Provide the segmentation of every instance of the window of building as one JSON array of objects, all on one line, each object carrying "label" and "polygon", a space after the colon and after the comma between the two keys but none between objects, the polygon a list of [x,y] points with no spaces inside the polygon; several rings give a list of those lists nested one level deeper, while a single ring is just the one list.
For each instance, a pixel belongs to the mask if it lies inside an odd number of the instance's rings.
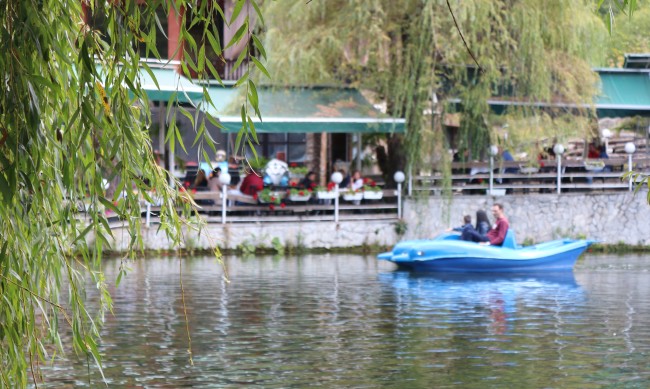
[{"label": "window of building", "polygon": [[[306,154],[306,133],[273,133],[271,134],[257,134],[261,145],[255,145],[256,152],[261,156],[268,158],[275,158],[282,159],[288,163],[296,163],[301,164],[305,162]],[[247,157],[252,157],[252,153],[247,152]]]}]

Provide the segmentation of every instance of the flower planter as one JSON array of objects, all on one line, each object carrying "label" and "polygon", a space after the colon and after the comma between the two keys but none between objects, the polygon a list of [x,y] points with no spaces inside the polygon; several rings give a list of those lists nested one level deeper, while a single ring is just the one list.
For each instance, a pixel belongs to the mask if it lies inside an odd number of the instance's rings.
[{"label": "flower planter", "polygon": [[309,200],[311,196],[309,194],[305,195],[292,195],[290,194],[288,198],[289,198],[290,201],[297,202],[305,202]]},{"label": "flower planter", "polygon": [[358,201],[363,199],[363,193],[361,192],[357,193],[345,193],[342,195],[344,200],[349,201]]},{"label": "flower planter", "polygon": [[[285,193],[283,192],[271,192],[269,198],[267,199],[266,199],[261,196],[258,197],[258,199],[259,203],[264,204],[270,204],[268,203],[274,204],[278,203],[285,197]],[[275,199],[270,201],[269,202],[270,197],[271,198]]]},{"label": "flower planter", "polygon": [[532,166],[526,166],[520,165],[520,173],[525,174],[532,174],[537,173],[539,172],[539,168]]},{"label": "flower planter", "polygon": [[338,195],[336,192],[332,191],[320,191],[315,193],[318,199],[335,199]]},{"label": "flower planter", "polygon": [[363,198],[369,200],[377,200],[382,199],[383,195],[383,191],[364,191],[363,194]]},{"label": "flower planter", "polygon": [[500,188],[498,189],[486,190],[486,192],[488,195],[497,196],[504,196],[506,193],[506,189],[500,189]]}]

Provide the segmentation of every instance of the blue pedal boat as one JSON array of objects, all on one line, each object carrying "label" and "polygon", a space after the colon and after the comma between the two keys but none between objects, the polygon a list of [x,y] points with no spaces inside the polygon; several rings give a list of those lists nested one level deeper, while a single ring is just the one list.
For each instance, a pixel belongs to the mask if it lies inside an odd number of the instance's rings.
[{"label": "blue pedal boat", "polygon": [[578,258],[594,241],[590,240],[582,240],[560,239],[525,247],[517,246],[513,230],[508,230],[502,246],[481,245],[475,242],[461,241],[459,234],[443,234],[432,240],[418,240],[404,241],[397,244],[392,251],[378,255],[378,259],[392,262],[405,269],[417,271],[448,272],[480,272],[487,273],[504,272],[559,271],[572,270]]}]

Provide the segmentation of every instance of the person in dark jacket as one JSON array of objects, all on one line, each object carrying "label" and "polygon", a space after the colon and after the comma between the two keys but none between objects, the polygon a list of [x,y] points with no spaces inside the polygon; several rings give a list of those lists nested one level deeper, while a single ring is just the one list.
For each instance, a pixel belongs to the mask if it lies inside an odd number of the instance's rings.
[{"label": "person in dark jacket", "polygon": [[475,230],[476,234],[472,236],[475,242],[484,242],[488,241],[487,234],[491,227],[489,221],[488,217],[485,211],[479,210],[476,214],[476,225]]},{"label": "person in dark jacket", "polygon": [[299,182],[298,187],[300,188],[313,190],[317,184],[316,181],[316,173],[312,171],[309,171],[303,179]]},{"label": "person in dark jacket", "polygon": [[473,241],[473,237],[476,233],[474,227],[471,223],[471,216],[465,215],[463,218],[464,223],[462,226],[453,228],[452,230],[461,233],[461,240],[468,241]]}]

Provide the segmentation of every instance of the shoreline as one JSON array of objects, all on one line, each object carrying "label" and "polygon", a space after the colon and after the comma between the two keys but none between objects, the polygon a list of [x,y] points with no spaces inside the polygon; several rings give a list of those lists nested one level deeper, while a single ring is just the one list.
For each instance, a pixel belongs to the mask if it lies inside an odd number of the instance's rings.
[{"label": "shoreline", "polygon": [[[349,254],[369,256],[375,256],[383,252],[391,250],[392,246],[369,245],[362,245],[360,246],[325,248],[285,248],[283,249],[264,246],[250,248],[233,248],[219,249],[219,254],[223,256],[240,255],[280,255],[287,256],[321,254]],[[621,243],[615,244],[595,244],[589,247],[585,252],[592,254],[650,254],[650,246],[632,245]],[[216,250],[208,249],[181,249],[175,250],[146,250],[142,251],[144,257],[178,255],[184,256],[189,255],[195,256],[210,255],[214,255]],[[110,258],[123,256],[123,253],[118,251],[106,251],[105,255]]]}]

